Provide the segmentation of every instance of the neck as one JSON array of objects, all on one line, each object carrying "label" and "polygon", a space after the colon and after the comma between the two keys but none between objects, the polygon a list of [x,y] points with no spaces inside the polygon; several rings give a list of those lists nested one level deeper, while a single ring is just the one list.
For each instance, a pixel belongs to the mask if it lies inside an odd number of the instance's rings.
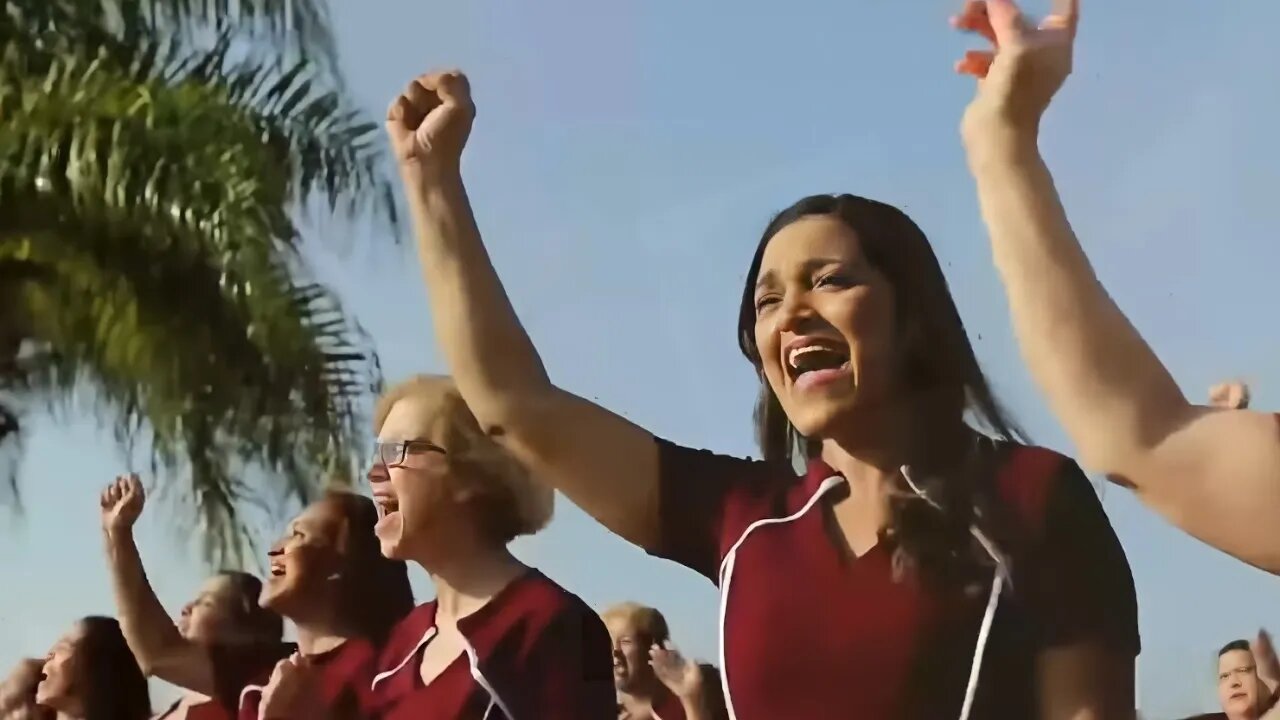
[{"label": "neck", "polygon": [[618,699],[624,708],[633,715],[648,716],[653,715],[653,701],[658,699],[658,694],[662,686],[658,682],[658,678],[650,678],[636,683],[636,687],[632,688],[628,691],[618,691]]},{"label": "neck", "polygon": [[436,590],[437,600],[437,622],[454,622],[477,611],[513,580],[528,569],[512,556],[505,546],[495,548],[476,544],[467,552],[457,552],[445,559],[433,558],[428,571]]},{"label": "neck", "polygon": [[657,698],[662,687],[656,677],[650,677],[637,680],[632,688],[626,691],[619,691],[619,697],[625,707],[632,710],[643,709],[651,709],[653,700]]},{"label": "neck", "polygon": [[344,623],[328,618],[309,620],[302,620],[295,618],[290,618],[294,623],[297,633],[297,641],[299,652],[304,655],[314,655],[328,652],[359,634]]}]

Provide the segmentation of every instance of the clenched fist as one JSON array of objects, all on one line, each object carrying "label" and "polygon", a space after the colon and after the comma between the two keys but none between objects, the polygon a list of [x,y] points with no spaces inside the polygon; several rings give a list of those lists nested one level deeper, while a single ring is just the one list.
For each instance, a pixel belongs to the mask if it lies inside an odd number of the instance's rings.
[{"label": "clenched fist", "polygon": [[283,720],[287,718],[303,719],[323,716],[323,710],[318,704],[318,677],[309,659],[297,652],[290,657],[278,662],[267,685],[263,690],[259,710],[259,720]]},{"label": "clenched fist", "polygon": [[390,104],[386,122],[393,150],[406,182],[421,185],[456,179],[460,172],[460,160],[475,117],[475,110],[466,76],[456,70],[422,75],[411,82],[402,94]]},{"label": "clenched fist", "polygon": [[105,488],[100,497],[102,528],[110,534],[130,531],[136,522],[145,504],[145,492],[137,475],[131,474],[123,476],[119,476]]},{"label": "clenched fist", "polygon": [[1218,384],[1212,387],[1209,392],[1209,400],[1211,405],[1220,409],[1237,410],[1247,409],[1250,401],[1250,391],[1247,384],[1237,381],[1231,381]]}]

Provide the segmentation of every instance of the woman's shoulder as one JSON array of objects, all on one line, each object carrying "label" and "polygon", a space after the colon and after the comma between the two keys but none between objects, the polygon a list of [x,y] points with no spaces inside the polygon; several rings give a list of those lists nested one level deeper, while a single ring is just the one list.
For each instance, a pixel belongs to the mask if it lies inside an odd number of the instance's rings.
[{"label": "woman's shoulder", "polygon": [[[804,492],[815,474],[822,475],[821,463],[811,464],[805,473],[799,473],[787,464],[732,455],[675,443],[657,437],[659,452],[659,468],[665,482],[677,482],[687,486],[702,486],[708,489],[714,489],[729,502],[751,506],[774,504],[792,494]],[[829,476],[830,471],[816,481]]]},{"label": "woman's shoulder", "polygon": [[1010,442],[995,442],[994,447],[996,492],[1002,503],[1012,510],[1019,523],[1028,529],[1039,531],[1054,510],[1054,506],[1064,493],[1074,496],[1083,491],[1093,493],[1092,484],[1074,459],[1054,450],[1040,446]]}]

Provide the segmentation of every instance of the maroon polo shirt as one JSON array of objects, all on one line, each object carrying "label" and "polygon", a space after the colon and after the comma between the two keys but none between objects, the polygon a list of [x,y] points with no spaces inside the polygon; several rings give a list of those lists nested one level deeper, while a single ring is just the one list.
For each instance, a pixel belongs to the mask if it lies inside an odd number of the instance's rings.
[{"label": "maroon polo shirt", "polygon": [[[354,720],[370,717],[373,704],[371,685],[374,676],[378,653],[372,643],[363,639],[351,639],[326,652],[308,656],[312,667],[317,674],[316,687],[326,720]],[[264,675],[260,673],[256,681],[243,687],[238,698],[238,720],[258,720],[263,687],[268,683],[275,665],[274,661]],[[277,658],[276,662],[293,654],[291,650]]]},{"label": "maroon polo shirt", "polygon": [[508,584],[480,610],[458,621],[458,628],[470,648],[428,685],[423,684],[419,670],[424,649],[435,635],[436,602],[420,605],[395,628],[382,655],[372,687],[380,719],[390,720],[606,720],[616,713],[616,694],[613,686],[611,642],[603,622],[588,605],[534,569]]},{"label": "maroon polo shirt", "polygon": [[[912,579],[893,579],[891,540],[883,540],[860,557],[848,561],[829,537],[830,505],[846,487],[845,481],[823,463],[813,463],[805,476],[797,478],[784,467],[689,449],[659,440],[661,537],[651,553],[685,565],[717,583],[721,590],[721,669],[727,702],[738,720],[856,716],[865,719],[957,717],[961,707],[990,587],[979,593],[929,590]],[[1038,716],[1034,659],[1042,649],[1094,640],[1133,657],[1139,652],[1136,597],[1128,562],[1090,483],[1075,463],[1046,449],[1001,444],[994,496],[1017,526],[1019,547],[1013,548],[1012,584],[1001,593],[986,646],[971,718],[1026,718]]]},{"label": "maroon polo shirt", "polygon": [[[209,654],[214,668],[215,687],[214,702],[199,706],[198,720],[218,720],[235,717],[245,720],[258,720],[258,708],[262,690],[269,681],[276,664],[298,651],[295,643],[276,642],[239,646],[214,646]],[[324,653],[308,656],[319,676],[317,683],[326,716],[332,720],[368,717],[366,709],[371,707],[372,694],[369,688],[376,667],[377,651],[369,641],[362,639],[351,639]]]}]

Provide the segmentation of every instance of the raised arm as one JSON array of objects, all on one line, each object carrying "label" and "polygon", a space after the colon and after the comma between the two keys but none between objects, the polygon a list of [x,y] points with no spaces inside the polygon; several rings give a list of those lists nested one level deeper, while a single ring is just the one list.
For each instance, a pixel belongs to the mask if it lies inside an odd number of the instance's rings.
[{"label": "raised arm", "polygon": [[1132,488],[1142,501],[1181,529],[1222,550],[1270,572],[1280,572],[1280,527],[1273,521],[1280,510],[1280,430],[1276,416],[1248,411],[1208,408],[1190,403],[1157,357],[1100,284],[1072,230],[1036,142],[1042,113],[1068,74],[1078,15],[1077,0],[1055,0],[1055,12],[1036,28],[1028,23],[1011,0],[971,1],[956,25],[983,34],[996,43],[997,52],[969,52],[957,69],[980,77],[978,93],[964,116],[963,134],[995,260],[1008,296],[1014,328],[1029,369],[1088,467]]},{"label": "raised arm", "polygon": [[417,244],[437,339],[461,394],[482,426],[537,475],[549,482],[612,531],[641,546],[652,547],[658,536],[658,452],[652,435],[624,419],[553,385],[528,335],[520,323],[485,250],[461,179],[460,159],[475,113],[466,77],[453,71],[417,77],[388,110],[387,127],[401,170],[417,237]]},{"label": "raised arm", "polygon": [[119,477],[105,489],[100,498],[103,528],[119,622],[127,643],[144,673],[189,690],[209,695],[214,694],[214,670],[207,650],[182,636],[150,586],[133,535],[133,527],[145,504],[145,494],[137,475]]}]

